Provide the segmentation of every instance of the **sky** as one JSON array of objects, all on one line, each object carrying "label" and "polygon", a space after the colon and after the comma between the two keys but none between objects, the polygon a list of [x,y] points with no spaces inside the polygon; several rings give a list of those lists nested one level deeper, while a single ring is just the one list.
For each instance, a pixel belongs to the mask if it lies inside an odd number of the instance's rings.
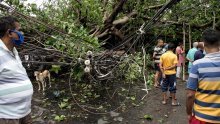
[{"label": "sky", "polygon": [[44,2],[48,1],[46,0],[28,0],[24,2],[27,3],[33,3],[37,4],[38,7]]}]

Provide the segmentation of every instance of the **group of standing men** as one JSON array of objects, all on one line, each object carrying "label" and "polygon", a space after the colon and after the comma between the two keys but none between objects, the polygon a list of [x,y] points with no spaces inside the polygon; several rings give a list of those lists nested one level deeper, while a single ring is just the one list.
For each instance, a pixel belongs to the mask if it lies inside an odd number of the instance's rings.
[{"label": "group of standing men", "polygon": [[[183,65],[185,61],[185,57],[188,62],[188,73],[190,73],[190,70],[193,62],[204,57],[205,55],[204,46],[204,42],[194,42],[193,44],[193,48],[188,51],[186,58],[185,55],[185,50],[183,48],[183,44],[181,41],[178,46],[177,46],[175,50],[175,54],[177,55],[178,62],[176,66],[176,78],[178,79],[182,79],[183,71]],[[168,45],[170,44],[164,43],[165,42],[161,39],[158,39],[157,44],[157,45],[154,49],[153,57],[154,59],[154,65],[156,73],[155,76],[154,85],[155,87],[159,87],[162,80],[161,79],[162,74],[161,71],[159,64],[160,64],[160,59],[163,54],[167,51],[168,51]]]},{"label": "group of standing men", "polygon": [[160,38],[157,45],[154,50],[153,58],[154,58],[156,72],[155,77],[155,87],[161,87],[163,94],[163,99],[162,104],[167,104],[167,94],[168,88],[172,99],[172,106],[178,105],[175,94],[176,94],[176,78],[181,78],[181,74],[183,66],[185,59],[189,61],[188,68],[189,77],[187,83],[186,91],[187,93],[186,106],[189,124],[215,124],[220,123],[220,32],[216,30],[212,29],[206,29],[202,35],[202,42],[193,42],[193,48],[189,50],[185,58],[185,51],[183,48],[183,44],[179,43],[178,47],[171,43],[168,45],[168,49],[165,49],[163,41]]}]

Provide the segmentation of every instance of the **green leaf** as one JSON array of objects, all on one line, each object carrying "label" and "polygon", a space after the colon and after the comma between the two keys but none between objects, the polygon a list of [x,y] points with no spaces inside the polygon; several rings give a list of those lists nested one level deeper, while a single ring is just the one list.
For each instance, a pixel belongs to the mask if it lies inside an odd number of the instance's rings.
[{"label": "green leaf", "polygon": [[78,65],[76,65],[73,71],[73,74],[76,80],[81,81],[82,79],[83,73],[84,75],[84,70],[83,69],[80,65],[79,63]]},{"label": "green leaf", "polygon": [[68,99],[63,99],[64,102],[68,102],[70,100]]},{"label": "green leaf", "polygon": [[60,115],[62,116],[56,115],[54,119],[55,121],[59,121],[59,122],[64,120],[66,117],[65,115]]},{"label": "green leaf", "polygon": [[33,3],[31,5],[32,10],[35,11],[37,10],[37,5]]},{"label": "green leaf", "polygon": [[80,99],[81,103],[85,103],[86,101],[82,99],[81,100]]},{"label": "green leaf", "polygon": [[92,96],[92,93],[90,92],[87,93],[88,96]]},{"label": "green leaf", "polygon": [[160,123],[164,123],[164,120],[162,118],[157,121]]},{"label": "green leaf", "polygon": [[100,97],[100,95],[95,95],[95,99],[96,98]]},{"label": "green leaf", "polygon": [[152,116],[147,114],[145,116],[144,114],[144,119],[152,121],[150,120],[153,120]]},{"label": "green leaf", "polygon": [[135,100],[137,99],[133,96],[134,97],[130,97],[130,99],[134,101]]},{"label": "green leaf", "polygon": [[13,0],[13,4],[15,5],[19,5],[20,1],[19,3],[19,0]]},{"label": "green leaf", "polygon": [[52,68],[49,70],[56,73],[57,75],[58,73],[61,69],[60,65],[52,65]]},{"label": "green leaf", "polygon": [[60,102],[62,103],[58,104],[61,109],[62,109],[66,108],[69,104],[66,102]]}]

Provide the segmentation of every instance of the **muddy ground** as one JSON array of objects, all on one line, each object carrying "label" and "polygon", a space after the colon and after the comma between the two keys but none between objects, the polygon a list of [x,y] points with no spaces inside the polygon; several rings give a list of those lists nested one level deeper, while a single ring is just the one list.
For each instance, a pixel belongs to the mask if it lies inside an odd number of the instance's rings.
[{"label": "muddy ground", "polygon": [[[35,92],[33,97],[32,112],[32,116],[35,124],[46,124],[49,122],[59,124],[187,124],[187,117],[185,111],[185,87],[186,83],[184,82],[178,81],[178,85],[177,97],[178,101],[182,106],[178,106],[172,107],[170,99],[167,105],[162,105],[161,102],[162,99],[161,94],[161,90],[153,87],[143,101],[139,100],[144,96],[145,92],[141,90],[142,86],[138,87],[132,87],[135,92],[136,90],[138,95],[135,101],[126,102],[124,109],[119,109],[118,111],[114,112],[104,115],[98,115],[90,114],[84,111],[77,107],[75,103],[71,104],[72,108],[70,109],[60,109],[58,105],[57,99],[51,99],[50,96],[44,96],[36,90],[37,85],[35,84]],[[59,122],[54,120],[56,115],[65,115],[65,119]],[[68,90],[66,92],[68,95]]]}]

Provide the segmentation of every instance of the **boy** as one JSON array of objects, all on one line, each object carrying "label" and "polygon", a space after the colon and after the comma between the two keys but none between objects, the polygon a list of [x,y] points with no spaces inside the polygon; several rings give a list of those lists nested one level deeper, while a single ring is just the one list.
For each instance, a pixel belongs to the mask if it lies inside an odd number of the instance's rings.
[{"label": "boy", "polygon": [[167,92],[169,87],[170,94],[172,98],[172,105],[174,106],[178,105],[176,101],[176,95],[175,97],[176,91],[176,70],[175,70],[178,63],[177,56],[177,55],[173,53],[174,49],[175,49],[175,45],[171,43],[168,46],[168,51],[161,56],[160,61],[160,67],[162,74],[163,78],[163,82],[161,86],[162,88],[163,95],[163,99],[162,104],[166,104],[167,102]]}]

